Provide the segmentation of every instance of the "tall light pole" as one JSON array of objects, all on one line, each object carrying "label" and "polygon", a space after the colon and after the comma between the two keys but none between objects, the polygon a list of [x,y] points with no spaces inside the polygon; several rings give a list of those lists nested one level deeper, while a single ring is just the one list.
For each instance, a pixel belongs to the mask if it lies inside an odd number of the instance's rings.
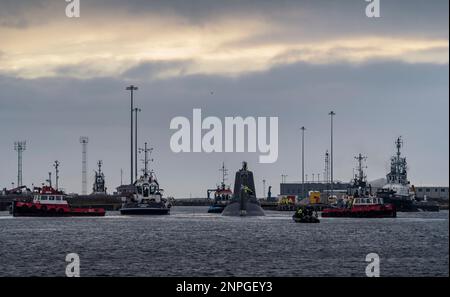
[{"label": "tall light pole", "polygon": [[335,114],[334,110],[329,113],[331,120],[331,160],[330,158],[331,164],[331,196],[333,196],[333,118]]},{"label": "tall light pole", "polygon": [[266,196],[265,195],[266,184],[266,180],[264,179],[262,180],[263,184],[263,198],[262,196],[263,200]]},{"label": "tall light pole", "polygon": [[302,198],[306,197],[305,196],[305,188],[304,181],[305,183],[304,176],[305,178],[304,169],[304,133],[306,129],[303,125],[301,128],[302,134]]},{"label": "tall light pole", "polygon": [[79,140],[82,145],[82,195],[87,195],[87,145],[89,140],[88,137],[82,136]]},{"label": "tall light pole", "polygon": [[130,98],[131,106],[130,110],[131,114],[131,118],[130,123],[131,123],[130,128],[130,174],[130,184],[134,183],[133,182],[133,173],[134,175],[133,168],[133,114],[134,110],[133,103],[133,91],[138,90],[138,87],[134,86],[135,85],[131,85],[125,88],[130,91]]},{"label": "tall light pole", "polygon": [[134,154],[135,162],[135,174],[135,180],[137,180],[138,173],[137,162],[138,156],[137,158],[138,150],[138,112],[142,112],[140,108],[134,108],[135,116],[135,156]]},{"label": "tall light pole", "polygon": [[14,150],[17,151],[18,155],[18,168],[17,183],[17,187],[21,187],[22,185],[22,154],[26,149],[26,142],[24,141],[16,141],[14,144]]}]

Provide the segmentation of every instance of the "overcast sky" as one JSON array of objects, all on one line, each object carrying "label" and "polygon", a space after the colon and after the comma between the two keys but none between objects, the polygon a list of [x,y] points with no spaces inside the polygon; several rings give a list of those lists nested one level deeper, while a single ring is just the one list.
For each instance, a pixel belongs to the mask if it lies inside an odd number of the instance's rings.
[{"label": "overcast sky", "polygon": [[[24,153],[24,183],[37,185],[45,180],[54,160],[60,160],[61,186],[69,192],[81,192],[81,153],[80,136],[88,136],[89,188],[92,183],[96,160],[103,160],[108,187],[111,191],[120,184],[120,168],[124,170],[124,181],[129,182],[129,95],[124,88],[130,84],[138,85],[135,102],[143,111],[139,114],[140,146],[147,140],[154,148],[152,165],[166,194],[178,197],[205,196],[207,188],[215,186],[220,180],[219,168],[223,160],[230,171],[230,184],[242,160],[247,160],[255,175],[258,195],[262,195],[262,178],[278,193],[282,174],[288,174],[287,181],[300,181],[300,126],[306,126],[305,168],[309,181],[318,174],[323,178],[325,152],[330,146],[330,109],[335,111],[334,179],[349,181],[355,163],[353,157],[359,153],[367,155],[367,172],[369,180],[385,177],[396,137],[403,136],[405,144],[403,151],[409,164],[409,178],[413,184],[449,185],[449,114],[448,85],[449,77],[448,0],[381,0],[381,19],[370,19],[365,16],[366,1],[360,0],[338,1],[185,1],[155,1],[81,0],[81,18],[66,18],[64,0],[42,0],[24,1],[0,0],[0,187],[9,187],[17,178],[17,156],[13,149],[14,140],[27,140],[27,149]],[[173,132],[169,128],[171,118],[178,116],[192,117],[192,108],[201,108],[204,116],[279,116],[279,158],[275,164],[258,164],[258,153],[173,153],[168,143]]]}]

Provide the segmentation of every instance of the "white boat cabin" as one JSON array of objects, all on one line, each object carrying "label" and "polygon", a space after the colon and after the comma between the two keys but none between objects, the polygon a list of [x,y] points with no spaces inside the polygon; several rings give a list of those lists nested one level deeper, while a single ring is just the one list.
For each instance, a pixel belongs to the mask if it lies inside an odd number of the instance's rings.
[{"label": "white boat cabin", "polygon": [[136,189],[136,194],[138,202],[142,203],[143,202],[161,202],[162,196],[162,189],[160,189],[158,184],[152,177],[148,178],[147,176],[143,176],[142,178],[135,183]]},{"label": "white boat cabin", "polygon": [[64,197],[64,195],[52,194],[40,194],[34,196],[33,201],[34,203],[47,204],[51,204],[66,205],[68,204]]},{"label": "white boat cabin", "polygon": [[354,198],[353,203],[353,205],[358,205],[356,206],[363,205],[375,205],[384,204],[383,198],[375,197],[357,197],[359,198]]}]

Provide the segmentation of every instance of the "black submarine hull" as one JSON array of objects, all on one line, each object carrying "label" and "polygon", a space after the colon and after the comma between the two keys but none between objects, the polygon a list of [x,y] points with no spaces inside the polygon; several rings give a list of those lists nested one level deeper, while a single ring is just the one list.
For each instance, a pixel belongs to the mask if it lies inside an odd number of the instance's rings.
[{"label": "black submarine hull", "polygon": [[238,201],[230,203],[223,211],[222,214],[224,216],[263,216],[265,215],[264,211],[260,205],[256,203],[251,202],[247,202],[244,206],[244,209],[241,209],[241,203]]},{"label": "black submarine hull", "polygon": [[253,173],[247,169],[247,164],[244,160],[242,169],[236,172],[235,179],[234,187],[233,198],[229,205],[228,204],[221,214],[224,216],[263,216],[265,215],[264,211],[261,206],[256,197],[255,193],[256,193],[255,189]]}]

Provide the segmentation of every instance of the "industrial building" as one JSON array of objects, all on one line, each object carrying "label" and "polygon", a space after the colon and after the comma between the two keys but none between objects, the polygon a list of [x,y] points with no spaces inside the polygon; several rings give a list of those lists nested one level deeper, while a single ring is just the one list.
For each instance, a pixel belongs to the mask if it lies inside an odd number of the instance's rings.
[{"label": "industrial building", "polygon": [[415,188],[416,198],[420,200],[424,199],[426,197],[427,199],[448,200],[449,198],[449,187],[441,186],[416,186]]},{"label": "industrial building", "polygon": [[[427,199],[448,200],[449,198],[449,186],[415,186],[415,192],[417,200],[423,200],[425,196]],[[302,196],[303,186],[301,182],[297,183],[280,183],[280,195],[285,196]],[[318,191],[322,193],[328,193],[331,189],[330,184],[325,183],[311,182],[306,182],[304,185],[304,189],[306,196],[309,191]],[[333,188],[334,195],[338,195],[342,193],[345,193],[350,184],[341,182],[335,182]],[[381,186],[374,182],[375,186],[372,186],[372,192],[375,193]]]},{"label": "industrial building", "polygon": [[[302,195],[303,188],[303,184],[301,183],[280,183],[280,195],[296,195],[294,196]],[[305,182],[304,187],[305,194],[307,195],[309,191],[318,191],[322,193],[331,191],[331,184],[327,183],[317,182]],[[341,193],[345,193],[350,184],[337,181],[333,183],[333,190],[334,194]]]}]

